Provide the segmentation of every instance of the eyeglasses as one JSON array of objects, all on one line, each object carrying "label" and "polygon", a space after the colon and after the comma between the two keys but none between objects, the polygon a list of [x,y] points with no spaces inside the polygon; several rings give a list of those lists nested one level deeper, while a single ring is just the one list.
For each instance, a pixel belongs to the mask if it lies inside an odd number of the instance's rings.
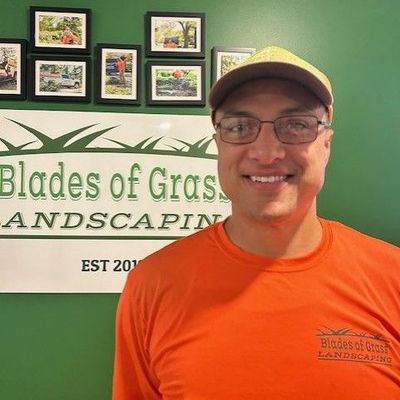
[{"label": "eyeglasses", "polygon": [[221,119],[215,126],[216,131],[220,134],[221,140],[227,143],[238,144],[246,144],[254,142],[257,138],[263,123],[269,123],[273,124],[276,136],[281,143],[290,144],[298,144],[307,143],[315,141],[318,135],[318,129],[321,124],[326,130],[332,126],[327,122],[319,120],[316,116],[300,115],[291,115],[289,116],[281,116],[272,121],[267,120],[263,121],[250,117],[242,116],[226,117]]}]

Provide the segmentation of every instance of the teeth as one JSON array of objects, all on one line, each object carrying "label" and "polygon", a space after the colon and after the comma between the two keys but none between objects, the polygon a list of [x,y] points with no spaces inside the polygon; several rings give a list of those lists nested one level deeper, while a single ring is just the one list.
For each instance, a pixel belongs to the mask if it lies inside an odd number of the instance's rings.
[{"label": "teeth", "polygon": [[253,182],[270,183],[279,182],[284,180],[285,178],[285,176],[250,176],[250,178]]}]

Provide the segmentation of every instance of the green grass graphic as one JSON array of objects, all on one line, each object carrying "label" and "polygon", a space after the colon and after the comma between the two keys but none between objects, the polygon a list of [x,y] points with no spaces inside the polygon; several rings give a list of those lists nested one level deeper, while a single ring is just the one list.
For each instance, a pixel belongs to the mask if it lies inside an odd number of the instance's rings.
[{"label": "green grass graphic", "polygon": [[[36,139],[18,146],[16,146],[1,137],[0,141],[8,149],[0,151],[0,156],[10,156],[34,154],[69,153],[127,153],[192,157],[208,159],[216,159],[216,155],[207,152],[209,146],[213,139],[205,137],[197,141],[193,144],[176,138],[168,138],[176,141],[176,145],[167,144],[165,149],[157,149],[155,146],[163,141],[164,137],[160,137],[156,139],[152,137],[147,138],[134,145],[127,144],[110,138],[105,139],[120,146],[119,148],[111,147],[87,147],[96,139],[119,126],[117,125],[96,131],[79,138],[77,136],[98,124],[94,124],[88,125],[58,137],[54,139],[35,129],[20,122],[6,118],[10,121],[21,127],[31,134]],[[38,148],[32,149],[25,148],[30,144],[38,142],[42,145]]]},{"label": "green grass graphic", "polygon": [[362,331],[360,332],[355,332],[354,330],[346,328],[337,329],[327,328],[329,327],[324,327],[324,329],[318,329],[319,333],[318,332],[317,336],[353,336],[363,338],[367,338],[382,341],[388,341],[383,336],[379,334],[367,333]]}]

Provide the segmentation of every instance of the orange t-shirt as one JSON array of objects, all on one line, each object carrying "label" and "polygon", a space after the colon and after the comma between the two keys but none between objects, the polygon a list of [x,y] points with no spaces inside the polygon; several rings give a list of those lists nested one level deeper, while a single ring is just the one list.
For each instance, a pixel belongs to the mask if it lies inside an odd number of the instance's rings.
[{"label": "orange t-shirt", "polygon": [[118,70],[118,72],[124,72],[125,70],[125,62],[121,59],[120,59],[116,62],[116,66]]},{"label": "orange t-shirt", "polygon": [[400,400],[400,248],[367,236],[336,222],[322,220],[323,238],[318,248],[306,256],[294,259],[271,259],[247,253],[233,244],[227,236],[222,223],[211,226],[198,233],[177,241],[145,259],[130,273],[118,307],[113,400],[262,400],[314,400],[319,399],[358,400]]}]

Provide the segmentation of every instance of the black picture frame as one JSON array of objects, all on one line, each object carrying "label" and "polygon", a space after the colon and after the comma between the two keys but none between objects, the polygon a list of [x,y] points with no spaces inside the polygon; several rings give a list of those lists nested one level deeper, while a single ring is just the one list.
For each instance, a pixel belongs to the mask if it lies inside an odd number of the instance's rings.
[{"label": "black picture frame", "polygon": [[[147,105],[188,105],[205,106],[205,61],[148,61],[146,65],[147,99]],[[195,78],[195,84],[193,84],[193,78]],[[162,83],[162,88],[159,84]]]},{"label": "black picture frame", "polygon": [[[205,58],[205,13],[167,12],[147,12],[145,16],[145,52],[147,57],[201,58]],[[168,25],[168,32],[164,36],[163,29]],[[173,29],[177,30],[174,33]]]},{"label": "black picture frame", "polygon": [[26,63],[27,41],[23,39],[18,39],[0,38],[0,99],[21,100],[26,100]]},{"label": "black picture frame", "polygon": [[86,8],[39,7],[35,6],[30,6],[30,43],[32,52],[47,53],[84,54],[89,54],[91,46],[91,10]]},{"label": "black picture frame", "polygon": [[[96,48],[95,89],[95,102],[99,103],[140,105],[141,99],[140,87],[141,83],[141,69],[142,45],[117,44],[97,43]],[[120,63],[123,63],[123,69],[119,68]]]},{"label": "black picture frame", "polygon": [[91,99],[91,60],[89,57],[69,56],[31,55],[30,60],[30,82],[29,86],[30,90],[29,97],[33,100],[56,101],[83,102],[89,102]]},{"label": "black picture frame", "polygon": [[236,65],[244,61],[248,57],[255,53],[256,49],[254,48],[228,47],[216,46],[212,48],[212,68],[211,83],[214,84],[222,75],[228,71],[224,71],[223,57],[229,57],[232,63],[231,69],[235,65]]}]

